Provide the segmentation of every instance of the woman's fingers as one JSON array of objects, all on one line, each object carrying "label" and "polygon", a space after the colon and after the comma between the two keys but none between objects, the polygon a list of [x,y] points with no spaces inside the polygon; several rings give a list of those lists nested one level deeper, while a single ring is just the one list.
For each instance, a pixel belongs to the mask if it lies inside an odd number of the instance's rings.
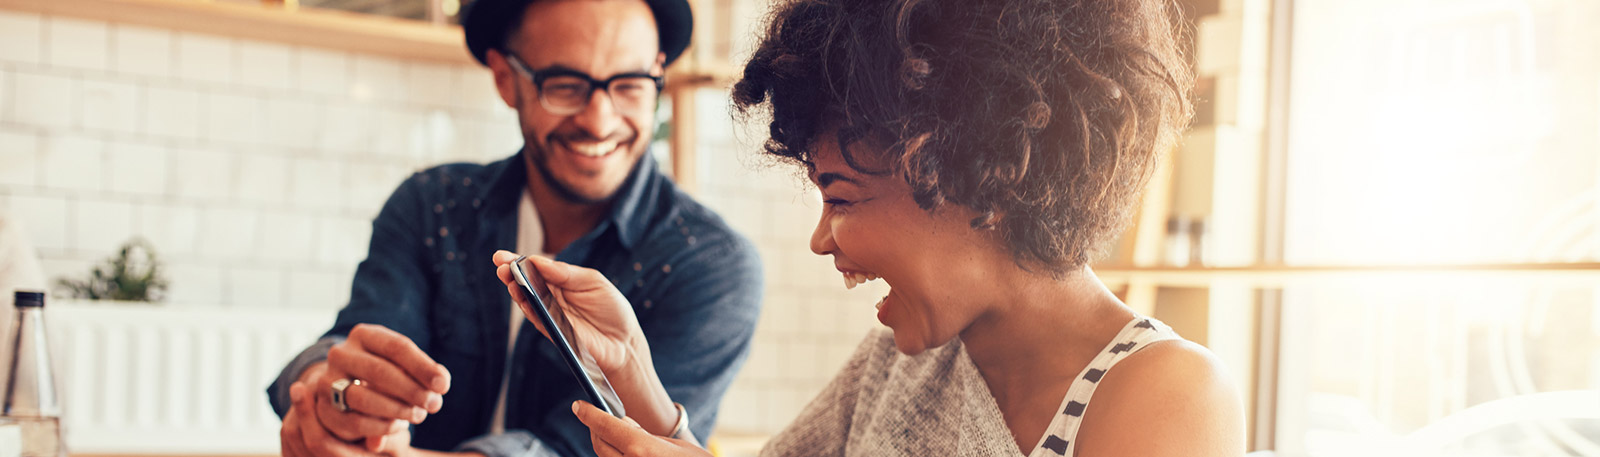
[{"label": "woman's fingers", "polygon": [[573,410],[578,419],[591,429],[592,433],[597,433],[606,438],[606,441],[621,447],[634,440],[642,438],[653,438],[654,436],[640,427],[637,423],[617,418],[601,410],[589,403],[581,400],[573,402]]},{"label": "woman's fingers", "polygon": [[497,250],[492,256],[492,261],[497,265],[505,265],[515,260],[520,255],[513,252],[502,250]]},{"label": "woman's fingers", "polygon": [[591,431],[591,439],[592,445],[598,457],[608,457],[623,456],[624,454],[606,441],[599,435]]},{"label": "woman's fingers", "polygon": [[573,406],[573,411],[580,421],[591,429],[591,440],[597,454],[602,457],[617,456],[625,455],[619,450],[635,447],[635,442],[644,439],[655,438],[635,423],[626,422],[611,415],[584,401],[574,401]]},{"label": "woman's fingers", "polygon": [[613,285],[601,273],[596,270],[581,267],[543,257],[530,257],[540,273],[549,284],[565,290],[580,291]]}]

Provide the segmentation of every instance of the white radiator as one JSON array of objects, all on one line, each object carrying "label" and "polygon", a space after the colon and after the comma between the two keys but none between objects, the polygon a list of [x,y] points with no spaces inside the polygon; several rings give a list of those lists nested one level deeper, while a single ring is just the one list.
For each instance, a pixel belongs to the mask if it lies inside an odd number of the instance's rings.
[{"label": "white radiator", "polygon": [[263,390],[285,364],[331,325],[334,310],[275,310],[155,306],[135,304],[56,301],[46,307],[46,317],[61,392],[68,445],[73,453],[161,454],[277,454],[279,421],[272,412]]}]

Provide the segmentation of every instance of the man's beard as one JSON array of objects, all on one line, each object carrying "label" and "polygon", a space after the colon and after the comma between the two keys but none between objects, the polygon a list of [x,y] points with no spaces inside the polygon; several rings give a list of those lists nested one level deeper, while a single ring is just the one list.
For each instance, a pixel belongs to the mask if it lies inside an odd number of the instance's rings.
[{"label": "man's beard", "polygon": [[548,138],[545,143],[528,143],[529,148],[524,153],[529,155],[526,159],[539,174],[548,187],[553,190],[557,197],[569,203],[584,205],[601,203],[609,200],[615,194],[616,189],[604,196],[593,198],[583,196],[559,179],[550,171],[548,163],[550,152],[542,144],[551,144]]}]

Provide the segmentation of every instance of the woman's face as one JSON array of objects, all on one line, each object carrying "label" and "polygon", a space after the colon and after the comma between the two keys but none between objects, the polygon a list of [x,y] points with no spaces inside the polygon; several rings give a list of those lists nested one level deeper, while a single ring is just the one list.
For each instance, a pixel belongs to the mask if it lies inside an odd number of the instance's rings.
[{"label": "woman's face", "polygon": [[[817,255],[831,255],[847,284],[879,277],[891,288],[879,305],[878,320],[891,328],[899,351],[912,355],[948,342],[991,309],[991,290],[1001,283],[991,276],[1015,264],[989,233],[971,229],[970,222],[978,213],[964,207],[948,204],[930,213],[919,207],[912,198],[910,188],[898,172],[871,176],[848,167],[831,135],[824,135],[813,158],[815,168],[810,177],[823,193],[824,209],[809,246]],[[881,169],[864,153],[862,143],[852,146],[853,158],[871,169]]]}]

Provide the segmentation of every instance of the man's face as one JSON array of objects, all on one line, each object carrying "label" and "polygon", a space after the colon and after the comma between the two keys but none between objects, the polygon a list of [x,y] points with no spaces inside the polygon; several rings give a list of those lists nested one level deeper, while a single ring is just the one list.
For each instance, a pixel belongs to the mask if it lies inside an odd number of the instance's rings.
[{"label": "man's face", "polygon": [[[612,101],[612,94],[598,89],[576,113],[553,112],[540,102],[539,91],[528,78],[512,68],[507,56],[491,50],[489,60],[502,100],[518,111],[532,178],[536,172],[559,197],[574,203],[593,203],[608,200],[619,188],[650,143],[654,124],[654,102],[632,109]],[[576,71],[601,81],[623,73],[663,74],[662,61],[654,19],[646,3],[635,0],[540,0],[527,7],[520,30],[512,34],[507,44],[510,52],[534,72],[556,69]]]}]

